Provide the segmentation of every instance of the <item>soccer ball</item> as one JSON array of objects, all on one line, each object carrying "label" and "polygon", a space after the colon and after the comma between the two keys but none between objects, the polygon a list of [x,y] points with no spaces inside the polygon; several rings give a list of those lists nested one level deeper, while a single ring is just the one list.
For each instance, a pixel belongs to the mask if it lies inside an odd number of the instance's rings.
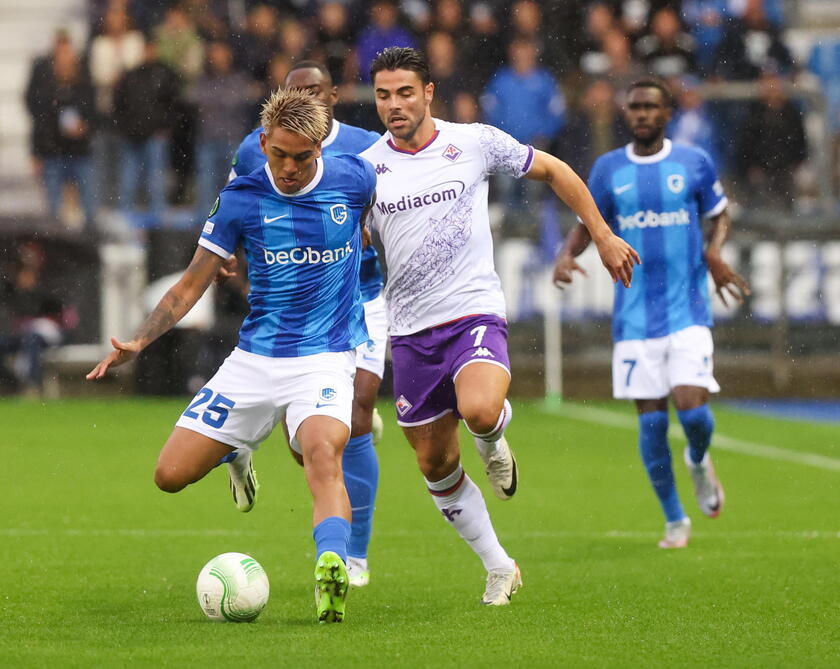
[{"label": "soccer ball", "polygon": [[255,620],[269,600],[269,583],[266,573],[258,562],[248,555],[236,552],[230,552],[216,556],[207,563],[198,575],[196,590],[199,604],[209,619],[216,621],[246,622]]}]

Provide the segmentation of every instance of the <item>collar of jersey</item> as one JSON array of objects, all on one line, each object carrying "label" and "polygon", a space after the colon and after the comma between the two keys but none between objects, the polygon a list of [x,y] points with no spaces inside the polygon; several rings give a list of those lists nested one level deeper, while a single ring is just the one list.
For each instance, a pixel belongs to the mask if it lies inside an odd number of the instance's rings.
[{"label": "collar of jersey", "polygon": [[[399,153],[411,155],[415,155],[427,148],[436,140],[440,132],[440,130],[436,127],[429,140],[422,146],[415,150],[402,149],[397,147],[392,140],[393,137],[389,131],[388,133],[387,145],[393,150]],[[435,126],[437,126],[436,122]]]},{"label": "collar of jersey", "polygon": [[316,174],[308,184],[298,191],[293,193],[284,193],[277,188],[267,162],[264,167],[268,179],[275,193],[283,197],[297,197],[308,193],[316,187],[320,181],[323,175],[323,162],[321,158],[316,158]]},{"label": "collar of jersey", "polygon": [[631,143],[627,145],[625,150],[627,158],[632,162],[639,164],[649,164],[657,162],[667,157],[670,153],[672,149],[672,144],[671,140],[666,138],[663,143],[663,148],[658,152],[649,156],[638,156],[633,150],[633,144]]},{"label": "collar of jersey", "polygon": [[321,144],[323,148],[328,146],[334,142],[339,132],[340,126],[340,122],[333,118],[331,128],[329,133],[324,139]]}]

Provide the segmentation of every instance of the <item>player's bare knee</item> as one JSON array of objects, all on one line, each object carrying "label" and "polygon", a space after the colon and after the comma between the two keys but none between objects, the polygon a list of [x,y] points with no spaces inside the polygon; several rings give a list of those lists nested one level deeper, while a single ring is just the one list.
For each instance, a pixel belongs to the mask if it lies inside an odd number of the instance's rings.
[{"label": "player's bare knee", "polygon": [[428,454],[422,456],[418,454],[417,460],[419,469],[425,478],[430,481],[437,481],[444,478],[454,471],[458,464],[459,459],[450,457],[446,454]]},{"label": "player's bare knee", "polygon": [[335,445],[326,440],[311,444],[308,446],[303,457],[304,465],[320,478],[336,476],[340,476],[340,460]]},{"label": "player's bare knee", "polygon": [[498,422],[502,406],[497,406],[490,404],[466,403],[463,407],[459,404],[459,411],[470,430],[476,434],[485,434],[494,430]]},{"label": "player's bare knee", "polygon": [[166,467],[158,466],[155,471],[154,478],[156,486],[162,491],[170,493],[176,493],[183,489],[188,485],[189,481],[185,480],[183,474],[171,467]]}]

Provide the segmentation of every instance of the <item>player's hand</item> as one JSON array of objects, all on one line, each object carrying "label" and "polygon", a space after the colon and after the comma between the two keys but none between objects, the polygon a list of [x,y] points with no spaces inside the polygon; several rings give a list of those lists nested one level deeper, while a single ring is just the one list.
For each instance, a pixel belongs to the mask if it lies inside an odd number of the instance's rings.
[{"label": "player's hand", "polygon": [[588,276],[587,272],[576,261],[570,254],[563,253],[559,255],[555,263],[553,278],[554,285],[561,290],[573,281],[573,272],[576,271],[580,273],[584,276]]},{"label": "player's hand", "polygon": [[217,284],[221,284],[237,275],[238,261],[235,255],[234,255],[224,260],[215,277],[214,280]]},{"label": "player's hand", "polygon": [[603,264],[609,272],[613,282],[621,281],[625,288],[629,287],[631,283],[634,264],[641,264],[641,259],[637,252],[625,241],[616,235],[612,234],[600,242],[596,241],[596,245]]},{"label": "player's hand", "polygon": [[706,258],[710,273],[716,286],[716,291],[725,306],[729,306],[727,299],[727,295],[738,304],[743,304],[745,296],[751,295],[751,291],[747,282],[743,277],[732,269],[719,255],[713,254],[707,254]]},{"label": "player's hand", "polygon": [[142,349],[140,342],[133,341],[124,343],[112,337],[111,343],[115,350],[111,352],[86,375],[87,380],[101,379],[106,373],[109,368],[119,366],[135,358]]},{"label": "player's hand", "polygon": [[366,226],[362,230],[362,235],[361,239],[362,243],[362,249],[365,249],[372,244],[372,237],[370,231]]}]

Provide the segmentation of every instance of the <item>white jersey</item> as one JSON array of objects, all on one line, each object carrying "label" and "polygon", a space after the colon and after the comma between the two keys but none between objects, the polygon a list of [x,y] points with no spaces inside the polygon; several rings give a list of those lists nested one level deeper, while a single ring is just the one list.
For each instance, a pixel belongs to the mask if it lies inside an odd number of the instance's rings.
[{"label": "white jersey", "polygon": [[377,200],[368,219],[370,226],[378,232],[384,245],[388,276],[385,292],[391,335],[407,335],[472,314],[494,314],[505,318],[505,304],[499,278],[494,269],[492,240],[488,214],[488,178],[490,174],[506,174],[521,178],[533,163],[533,148],[522,144],[497,128],[482,124],[460,124],[434,119],[436,130],[429,142],[415,152],[397,149],[388,132],[360,155],[374,165],[377,176]]}]

